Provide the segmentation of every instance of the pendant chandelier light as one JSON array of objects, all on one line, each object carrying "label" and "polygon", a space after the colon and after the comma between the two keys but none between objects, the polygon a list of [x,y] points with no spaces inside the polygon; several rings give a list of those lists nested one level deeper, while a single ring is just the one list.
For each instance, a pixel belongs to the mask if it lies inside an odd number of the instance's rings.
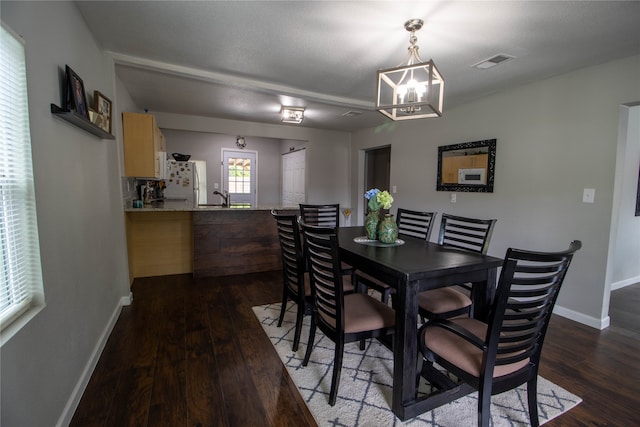
[{"label": "pendant chandelier light", "polygon": [[378,71],[378,80],[376,109],[384,115],[394,120],[405,120],[441,116],[442,112],[444,89],[444,80],[432,60],[423,63],[418,52],[417,39],[415,32],[421,29],[424,23],[422,19],[412,19],[405,22],[404,27],[410,34],[409,58],[407,65],[384,69]]}]

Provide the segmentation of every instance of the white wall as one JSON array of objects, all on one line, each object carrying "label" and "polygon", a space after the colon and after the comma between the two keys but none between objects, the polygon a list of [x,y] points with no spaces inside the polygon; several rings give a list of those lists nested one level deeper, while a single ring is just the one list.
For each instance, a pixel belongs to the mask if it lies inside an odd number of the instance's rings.
[{"label": "white wall", "polygon": [[26,40],[27,74],[37,209],[46,307],[1,348],[1,426],[50,426],[65,422],[64,416],[73,413],[81,381],[91,369],[103,341],[129,293],[124,225],[120,191],[120,177],[117,141],[102,140],[51,115],[50,103],[60,104],[61,73],[67,63],[80,75],[89,94],[98,89],[112,100],[115,90],[112,64],[104,56],[72,2],[15,2],[1,1],[1,19]]},{"label": "white wall", "polygon": [[[584,247],[576,256],[558,300],[557,312],[595,327],[608,324],[607,309],[603,304],[606,285],[607,258],[612,209],[618,127],[618,109],[621,104],[640,100],[640,55],[574,72],[500,93],[451,110],[446,110],[442,118],[399,122],[386,128],[365,130],[354,133],[352,141],[351,166],[352,206],[359,206],[361,213],[354,218],[362,218],[363,149],[391,144],[391,184],[397,186],[395,207],[407,207],[482,218],[498,218],[489,253],[501,257],[510,246],[540,250],[561,250],[573,239],[581,239]],[[437,148],[441,145],[497,138],[497,154],[494,193],[457,193],[457,204],[449,203],[450,193],[436,191]],[[596,189],[594,204],[582,204],[583,188]]]}]

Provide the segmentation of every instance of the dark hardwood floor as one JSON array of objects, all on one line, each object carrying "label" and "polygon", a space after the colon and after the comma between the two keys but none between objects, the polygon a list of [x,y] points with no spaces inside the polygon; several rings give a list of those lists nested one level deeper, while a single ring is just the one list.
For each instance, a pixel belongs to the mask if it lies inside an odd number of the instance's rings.
[{"label": "dark hardwood floor", "polygon": [[[252,306],[279,301],[281,297],[281,272],[193,280],[190,275],[168,276],[135,280],[133,287],[134,303],[122,311],[72,420],[71,426],[234,426],[312,426],[316,424],[251,310]],[[540,374],[583,398],[584,402],[546,425],[553,426],[636,426],[640,415],[638,389],[640,382],[640,340],[637,335],[621,333],[611,328],[599,331],[554,315],[546,340]],[[635,318],[619,319],[622,324],[615,327],[636,331],[640,316],[637,312]]]}]

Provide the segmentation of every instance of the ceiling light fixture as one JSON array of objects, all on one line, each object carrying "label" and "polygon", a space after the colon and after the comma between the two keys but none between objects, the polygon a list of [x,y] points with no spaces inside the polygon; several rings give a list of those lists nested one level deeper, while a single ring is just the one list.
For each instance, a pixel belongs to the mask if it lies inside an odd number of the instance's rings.
[{"label": "ceiling light fixture", "polygon": [[244,137],[240,136],[239,135],[236,139],[236,146],[241,149],[244,149],[246,146],[246,142]]},{"label": "ceiling light fixture", "polygon": [[284,107],[283,105],[281,112],[281,119],[283,123],[291,123],[298,124],[302,122],[304,118],[304,113],[305,109],[296,107]]},{"label": "ceiling light fixture", "polygon": [[417,38],[414,33],[421,29],[424,23],[422,19],[410,19],[404,23],[405,29],[411,33],[409,50],[409,57],[407,65],[384,69],[378,71],[378,80],[376,110],[393,120],[403,120],[433,117],[438,117],[442,115],[444,88],[444,79],[431,59],[423,63],[418,53]]}]

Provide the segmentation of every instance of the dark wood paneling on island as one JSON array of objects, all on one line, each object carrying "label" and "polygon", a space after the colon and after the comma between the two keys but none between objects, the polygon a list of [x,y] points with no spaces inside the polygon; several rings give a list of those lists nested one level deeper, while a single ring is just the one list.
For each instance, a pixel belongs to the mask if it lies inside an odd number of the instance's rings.
[{"label": "dark wood paneling on island", "polygon": [[275,222],[269,210],[224,209],[211,211],[193,212],[194,248],[194,258],[193,273],[194,277],[200,277],[221,276],[278,270],[282,268],[280,250],[277,231]]}]

